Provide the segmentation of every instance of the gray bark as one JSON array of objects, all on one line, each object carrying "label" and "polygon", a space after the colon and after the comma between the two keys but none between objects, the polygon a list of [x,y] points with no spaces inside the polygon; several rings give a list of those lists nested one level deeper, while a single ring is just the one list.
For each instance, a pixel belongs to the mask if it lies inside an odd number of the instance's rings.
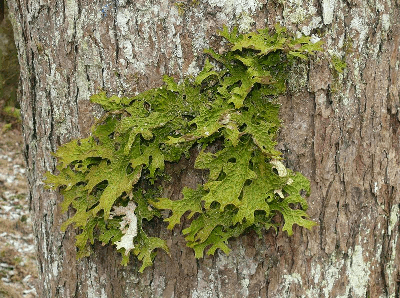
[{"label": "gray bark", "polygon": [[[125,0],[105,2],[87,1],[9,0],[21,68],[20,91],[26,157],[40,277],[39,297],[399,297],[400,230],[399,221],[400,191],[399,36],[400,2],[396,0],[379,1],[341,0],[301,1],[294,0],[282,1],[252,0],[248,1],[210,0],[181,2],[178,6],[172,1],[133,1]],[[327,52],[346,60],[347,68],[342,74],[335,75],[325,54],[311,61],[309,67],[294,69],[288,95],[281,98],[284,126],[280,134],[279,148],[283,151],[289,167],[308,176],[312,183],[309,214],[319,224],[311,231],[296,228],[293,236],[289,238],[286,233],[269,231],[261,240],[251,233],[230,242],[232,253],[228,256],[219,254],[196,261],[192,251],[186,248],[178,229],[168,233],[160,224],[161,235],[169,239],[171,258],[162,252],[157,255],[154,266],[138,275],[135,261],[127,267],[119,266],[120,258],[113,248],[96,245],[94,256],[75,261],[74,230],[60,231],[60,225],[67,215],[61,213],[58,204],[62,198],[57,193],[43,189],[44,173],[55,169],[55,159],[49,154],[60,145],[74,138],[88,135],[93,116],[97,116],[102,112],[88,101],[90,95],[102,88],[108,92],[127,96],[160,85],[163,73],[179,78],[197,73],[204,60],[203,48],[221,48],[220,39],[215,33],[223,24],[236,25],[242,30],[271,26],[277,22],[308,35],[322,33]],[[201,178],[189,168],[192,161],[182,161],[180,174],[169,192],[176,196],[176,190]]]}]

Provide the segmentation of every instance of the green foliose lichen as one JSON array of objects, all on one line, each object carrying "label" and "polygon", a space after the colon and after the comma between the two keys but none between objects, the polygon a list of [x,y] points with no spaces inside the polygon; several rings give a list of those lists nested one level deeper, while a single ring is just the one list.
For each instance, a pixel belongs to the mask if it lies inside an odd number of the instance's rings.
[{"label": "green foliose lichen", "polygon": [[[217,248],[229,254],[228,240],[253,228],[260,236],[262,231],[273,227],[277,230],[276,214],[282,214],[284,222],[283,229],[291,236],[294,223],[309,229],[316,223],[307,219],[307,203],[302,194],[310,192],[309,182],[305,177],[286,168],[281,161],[281,153],[275,149],[277,132],[280,126],[279,107],[276,96],[285,93],[287,73],[292,63],[307,59],[308,55],[320,50],[320,43],[313,44],[308,37],[295,38],[283,28],[277,25],[273,33],[266,29],[242,35],[235,28],[231,33],[226,27],[220,33],[230,46],[230,50],[220,55],[213,50],[205,51],[210,57],[196,78],[183,80],[179,85],[170,77],[164,77],[165,85],[142,93],[132,98],[108,97],[102,92],[91,97],[92,102],[100,104],[107,113],[93,126],[91,137],[72,141],[60,147],[54,155],[58,159],[57,174],[47,173],[47,185],[59,189],[64,198],[62,209],[66,212],[71,206],[76,212],[63,224],[62,229],[72,224],[80,231],[76,239],[78,257],[89,256],[94,241],[115,245],[123,257],[123,264],[127,264],[131,251],[142,263],[140,272],[152,264],[156,249],[160,248],[169,253],[166,241],[157,237],[150,237],[143,227],[155,217],[161,217],[161,210],[171,210],[170,216],[165,219],[170,230],[180,223],[184,216],[191,220],[190,225],[182,231],[189,247],[193,248],[196,257],[214,254]],[[195,168],[209,171],[207,182],[196,189],[183,188],[183,199],[177,200],[161,197],[155,186],[162,176],[166,162],[174,163],[189,156],[189,149],[196,145],[202,148],[196,159]]]}]

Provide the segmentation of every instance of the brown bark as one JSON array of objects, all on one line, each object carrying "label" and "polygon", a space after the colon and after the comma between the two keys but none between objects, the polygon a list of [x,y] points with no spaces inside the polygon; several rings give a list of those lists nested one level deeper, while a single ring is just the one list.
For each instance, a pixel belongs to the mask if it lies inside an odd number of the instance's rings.
[{"label": "brown bark", "polygon": [[0,0],[0,22],[2,22],[4,18],[5,13],[5,9],[4,0]]},{"label": "brown bark", "polygon": [[[11,0],[10,5],[21,67],[20,94],[30,189],[41,280],[39,297],[399,297],[399,255],[400,159],[399,68],[400,4],[398,0],[376,2],[331,0],[313,1],[188,1],[178,6],[171,1],[112,1],[99,4],[94,1],[79,1]],[[55,169],[55,161],[49,153],[62,143],[88,133],[92,117],[102,112],[88,102],[89,96],[101,88],[111,93],[127,95],[160,85],[162,75],[166,73],[180,78],[197,72],[204,59],[203,48],[221,46],[214,32],[224,24],[254,29],[272,25],[278,21],[293,31],[311,34],[321,33],[327,50],[345,60],[348,68],[339,76],[332,70],[325,54],[313,59],[307,69],[294,69],[288,95],[281,98],[283,126],[278,147],[284,152],[289,167],[311,178],[310,215],[319,224],[311,231],[296,228],[294,236],[268,231],[261,240],[252,234],[230,241],[232,251],[229,257],[218,251],[217,256],[196,260],[177,230],[170,232],[160,227],[160,234],[167,239],[171,249],[171,258],[160,251],[153,267],[138,275],[135,261],[125,268],[119,265],[120,259],[113,248],[96,245],[93,257],[75,261],[74,231],[60,232],[60,224],[66,217],[58,207],[61,197],[54,192],[44,190],[42,181],[44,173]],[[192,184],[202,177],[189,168],[191,161],[183,161],[175,170],[176,183],[168,192],[175,196],[182,185]]]}]

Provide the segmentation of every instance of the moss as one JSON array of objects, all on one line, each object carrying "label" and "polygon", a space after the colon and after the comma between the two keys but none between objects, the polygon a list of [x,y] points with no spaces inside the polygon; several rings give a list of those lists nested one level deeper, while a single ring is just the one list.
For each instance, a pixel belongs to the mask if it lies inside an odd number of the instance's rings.
[{"label": "moss", "polygon": [[186,10],[187,4],[183,2],[175,2],[174,4],[177,8],[178,9],[178,13],[180,16],[184,15],[184,14]]},{"label": "moss", "polygon": [[308,80],[308,70],[309,70],[308,66],[303,63],[297,63],[292,66],[288,75],[288,91],[293,94],[300,91],[306,87]]},{"label": "moss", "polygon": [[330,92],[332,93],[336,93],[341,89],[342,85],[343,73],[346,68],[347,68],[347,64],[344,59],[345,58],[341,59],[338,55],[332,54],[334,55],[331,55],[330,63],[330,67],[332,71],[333,79],[333,81],[330,87]]},{"label": "moss", "polygon": [[345,50],[345,54],[349,54],[353,53],[354,49],[354,45],[353,47],[354,42],[352,38],[348,36],[345,41],[343,47],[344,52]]},{"label": "moss", "polygon": [[42,54],[44,51],[44,47],[42,43],[38,42],[36,44],[37,49],[39,54]]},{"label": "moss", "polygon": [[343,73],[343,72],[347,67],[347,65],[344,59],[339,58],[337,55],[332,55],[331,60],[331,64],[333,69],[338,73]]},{"label": "moss", "polygon": [[191,0],[187,2],[177,1],[173,4],[177,7],[178,11],[178,14],[181,16],[183,16],[188,8],[197,6],[201,3],[200,2],[199,0]]}]

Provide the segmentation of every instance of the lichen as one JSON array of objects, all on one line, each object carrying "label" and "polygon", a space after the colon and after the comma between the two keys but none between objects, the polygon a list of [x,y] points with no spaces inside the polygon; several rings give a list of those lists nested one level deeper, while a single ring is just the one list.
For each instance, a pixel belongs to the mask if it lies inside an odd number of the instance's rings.
[{"label": "lichen", "polygon": [[393,231],[395,226],[399,219],[399,205],[395,204],[397,205],[393,205],[391,210],[390,215],[388,229],[388,234],[390,237]]},{"label": "lichen", "polygon": [[364,297],[367,291],[367,287],[369,282],[370,269],[369,271],[370,263],[371,262],[364,260],[363,249],[361,245],[355,245],[353,253],[350,248],[349,253],[351,257],[347,262],[347,274],[349,281],[349,285],[351,286],[356,298],[357,297]]},{"label": "lichen", "polygon": [[256,11],[261,5],[257,0],[208,0],[208,2],[211,7],[215,7],[215,6],[223,8],[224,11],[228,14],[236,14],[238,17],[242,12],[249,13]]},{"label": "lichen", "polygon": [[[387,231],[388,235],[392,238],[389,245],[391,248],[391,252],[390,257],[386,266],[386,273],[388,278],[387,282],[389,289],[394,289],[398,278],[395,273],[398,266],[396,263],[396,259],[398,251],[396,250],[398,238],[398,232],[393,237],[392,234],[396,226],[399,225],[399,204],[397,204],[392,206],[389,216],[389,222]],[[393,298],[396,294],[392,290],[388,297]]]},{"label": "lichen", "polygon": [[390,16],[389,14],[383,14],[382,17],[382,26],[384,31],[388,31],[389,30],[391,25]]},{"label": "lichen", "polygon": [[[284,221],[283,230],[292,236],[294,224],[310,229],[315,223],[309,220],[306,212],[308,205],[302,194],[310,190],[310,183],[305,177],[286,168],[281,161],[281,153],[275,149],[276,137],[279,127],[279,106],[276,101],[276,96],[284,93],[288,70],[293,63],[307,59],[308,55],[320,49],[320,43],[312,43],[309,37],[294,37],[277,24],[274,32],[264,29],[254,33],[240,34],[236,28],[231,33],[226,27],[220,32],[232,49],[221,54],[208,50],[212,63],[207,59],[203,68],[196,78],[183,80],[179,85],[170,77],[164,76],[165,85],[142,93],[132,98],[122,98],[115,95],[108,97],[102,92],[91,97],[92,102],[101,105],[106,112],[92,128],[92,135],[84,139],[74,140],[60,147],[55,154],[58,159],[57,174],[47,174],[47,184],[59,189],[64,198],[61,208],[66,212],[71,205],[76,213],[62,225],[62,230],[72,224],[81,231],[76,238],[78,257],[89,256],[95,240],[114,245],[122,255],[122,263],[127,264],[131,251],[142,263],[140,272],[152,264],[156,249],[160,248],[169,253],[165,240],[157,237],[149,237],[143,226],[155,217],[161,217],[161,210],[171,210],[170,216],[165,219],[170,230],[180,223],[184,216],[193,221],[182,231],[189,247],[193,248],[196,258],[214,254],[217,249],[229,254],[228,240],[253,229],[260,235],[263,230],[278,226],[275,215],[282,214]],[[183,198],[179,200],[159,197],[160,191],[153,185],[159,185],[163,175],[165,162],[176,163],[184,156],[189,156],[189,151],[194,145],[202,149],[195,161],[195,168],[209,172],[208,181],[194,189],[185,187],[182,191]],[[220,143],[220,149],[215,150],[215,146]]]},{"label": "lichen", "polygon": [[134,249],[134,240],[138,234],[137,227],[137,217],[134,212],[137,206],[133,201],[129,201],[127,206],[122,206],[114,207],[112,215],[115,216],[123,216],[122,220],[120,223],[120,230],[122,231],[123,235],[120,240],[115,243],[117,250],[124,249],[125,251],[125,255],[128,255],[131,250]]},{"label": "lichen", "polygon": [[322,3],[322,11],[324,24],[327,25],[331,24],[333,20],[335,9],[335,0],[323,0]]},{"label": "lichen", "polygon": [[285,21],[290,23],[297,24],[303,24],[305,20],[312,18],[310,17],[314,15],[315,15],[317,11],[316,7],[311,4],[307,5],[304,5],[303,1],[299,0],[287,0],[289,1],[284,1],[284,9],[283,14]]},{"label": "lichen", "polygon": [[251,30],[251,28],[255,21],[254,20],[248,13],[244,12],[243,11],[240,15],[239,20],[239,25],[238,27],[240,32],[247,32]]},{"label": "lichen", "polygon": [[356,31],[356,33],[354,33],[350,36],[353,38],[355,44],[358,44],[358,51],[361,52],[363,47],[363,45],[367,38],[369,29],[369,25],[365,22],[369,18],[366,16],[367,12],[362,8],[352,9],[353,18],[351,19],[350,28],[354,30],[353,32]]}]

